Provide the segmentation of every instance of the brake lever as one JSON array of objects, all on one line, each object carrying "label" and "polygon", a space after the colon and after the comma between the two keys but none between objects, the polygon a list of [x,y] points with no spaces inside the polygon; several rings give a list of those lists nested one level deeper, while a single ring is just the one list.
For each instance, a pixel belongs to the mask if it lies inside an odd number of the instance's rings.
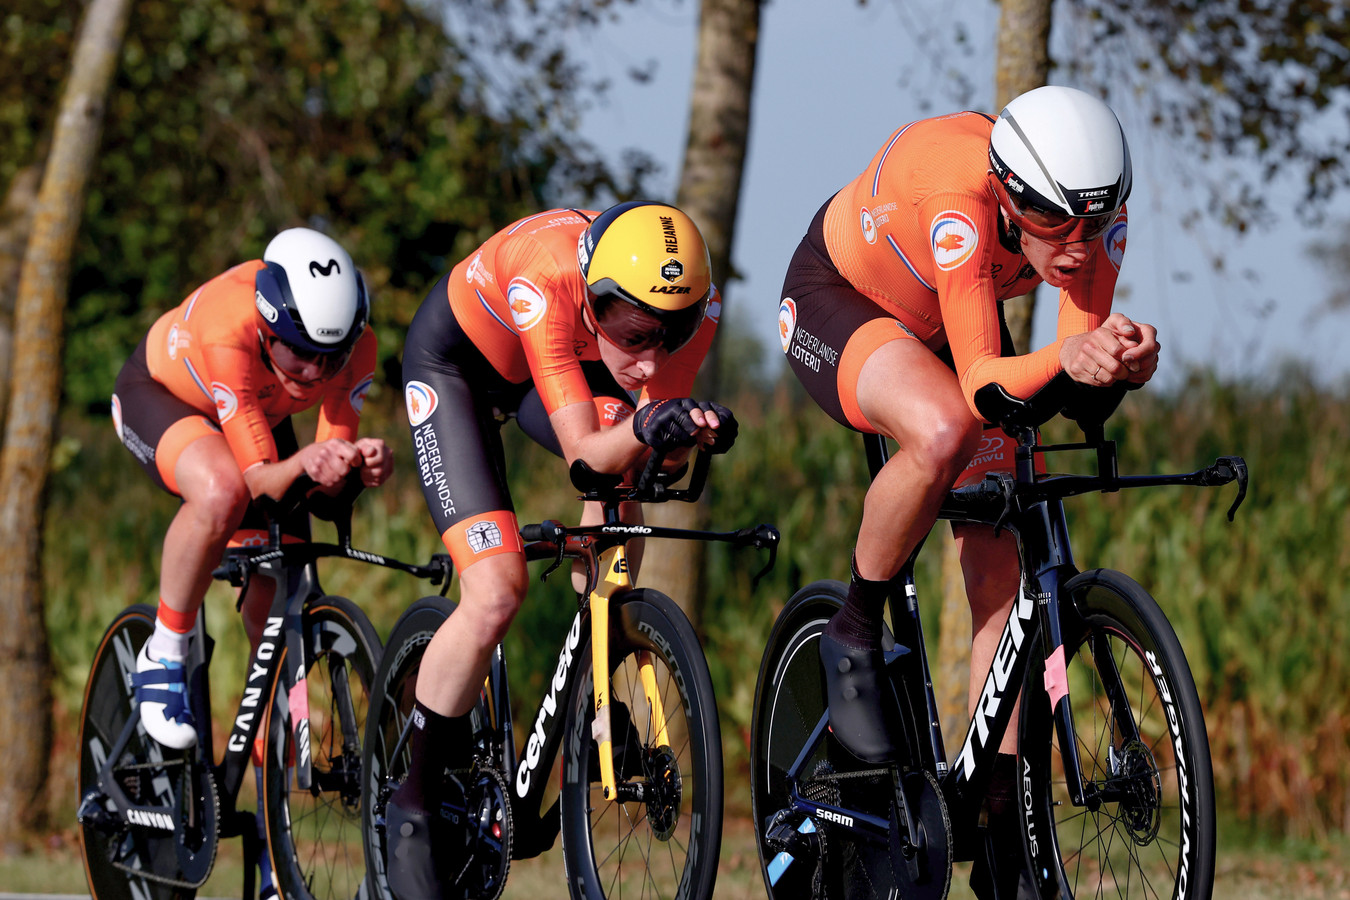
[{"label": "brake lever", "polygon": [[752,591],[757,588],[758,584],[775,566],[777,551],[781,535],[774,525],[761,524],[752,529],[742,530],[747,536],[753,538],[751,542],[756,549],[763,549],[767,547],[769,551],[769,559],[765,566],[752,577]]},{"label": "brake lever", "polygon": [[1004,508],[994,524],[994,536],[998,537],[1007,520],[1012,513],[1014,505],[1013,501],[1016,484],[1015,478],[1011,474],[999,472],[1001,473],[990,473],[985,477],[997,479],[1004,502]]},{"label": "brake lever", "polygon": [[1234,521],[1236,512],[1246,496],[1248,483],[1248,472],[1244,457],[1221,457],[1215,463],[1214,470],[1223,467],[1227,469],[1225,482],[1235,480],[1238,484],[1238,493],[1227,513],[1228,522]]}]

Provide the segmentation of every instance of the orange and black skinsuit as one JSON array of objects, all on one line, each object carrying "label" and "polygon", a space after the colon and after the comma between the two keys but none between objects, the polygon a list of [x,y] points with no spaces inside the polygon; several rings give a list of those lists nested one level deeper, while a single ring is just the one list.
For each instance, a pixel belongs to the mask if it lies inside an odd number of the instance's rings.
[{"label": "orange and black skinsuit", "polygon": [[979,113],[965,112],[910,123],[893,133],[862,174],[832,197],[816,215],[790,263],[781,296],[778,330],[790,365],[817,403],[839,423],[863,432],[877,432],[857,407],[857,380],[864,361],[881,345],[894,339],[918,339],[953,367],[968,405],[978,418],[973,399],[978,389],[995,381],[1016,396],[1027,397],[1061,371],[1059,352],[1063,338],[1092,331],[1108,317],[1126,238],[1125,210],[1096,244],[1074,283],[1060,291],[1057,340],[1031,353],[1013,357],[1000,302],[1026,293],[1042,281],[1021,253],[1017,239],[1005,231],[995,196],[987,181],[989,137],[994,120]]},{"label": "orange and black skinsuit", "polygon": [[499,427],[512,416],[531,438],[562,456],[547,416],[573,403],[595,403],[601,427],[616,425],[649,400],[687,396],[716,330],[720,302],[714,294],[707,319],[691,342],[673,354],[636,399],[618,385],[600,358],[598,339],[582,311],[587,288],[577,263],[577,240],[597,212],[558,208],[521,219],[494,235],[435,285],[410,324],[403,360],[404,391],[417,465],[428,507],[457,568],[462,569],[485,556],[522,549],[506,479]]},{"label": "orange and black skinsuit", "polygon": [[[255,274],[263,265],[261,259],[239,264],[198,288],[179,306],[160,317],[119,372],[111,407],[118,436],[157,484],[174,495],[181,493],[173,472],[180,454],[192,441],[207,434],[223,434],[242,471],[290,456],[298,449],[290,416],[320,404],[316,441],[338,438],[356,441],[362,405],[372,382],[376,358],[376,337],[369,327],[359,339],[347,364],[337,374],[312,387],[298,400],[284,390],[267,361],[260,334],[266,334],[264,320],[255,305]],[[250,509],[243,529],[263,528],[263,521]],[[295,531],[290,522],[286,533],[304,537]]]}]

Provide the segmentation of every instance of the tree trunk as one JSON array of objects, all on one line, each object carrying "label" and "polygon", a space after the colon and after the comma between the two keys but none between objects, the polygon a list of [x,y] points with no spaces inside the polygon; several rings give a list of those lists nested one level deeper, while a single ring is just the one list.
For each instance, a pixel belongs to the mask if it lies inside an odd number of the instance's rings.
[{"label": "tree trunk", "polygon": [[37,197],[37,181],[41,170],[36,163],[19,171],[12,180],[0,216],[0,432],[2,434],[9,394],[9,377],[13,348],[13,322],[18,283],[26,239],[30,233]]},{"label": "tree trunk", "polygon": [[[942,535],[943,601],[939,627],[939,648],[935,687],[944,734],[956,736],[969,717],[967,688],[970,662],[970,619],[958,554],[950,529],[939,528]],[[1049,68],[1049,38],[1051,19],[1051,0],[1002,0],[998,35],[995,81],[995,112],[999,112],[1013,97],[1047,83]],[[1033,292],[1004,302],[1004,310],[1017,353],[1026,353],[1030,348],[1035,296]]]},{"label": "tree trunk", "polygon": [[[715,280],[724,292],[728,288],[731,244],[736,218],[747,146],[761,0],[702,0],[687,145],[676,202],[698,225],[708,245]],[[648,544],[643,564],[643,581],[668,593],[686,612],[697,629],[701,626],[704,603],[705,546],[694,541],[653,541]],[[647,512],[649,522],[670,527],[701,528],[708,521],[707,494],[697,504],[669,503],[651,507]],[[716,399],[718,394],[721,340],[717,340],[702,368],[698,396]]]},{"label": "tree trunk", "polygon": [[60,391],[62,319],[73,245],[78,232],[85,192],[101,135],[105,104],[129,18],[129,0],[93,0],[86,9],[37,202],[32,232],[21,269],[15,315],[11,405],[0,462],[0,544],[6,551],[0,558],[0,667],[0,722],[6,723],[0,737],[0,851],[11,852],[22,838],[44,825],[48,804],[44,795],[52,740],[50,660],[43,613],[40,555],[44,496]]}]

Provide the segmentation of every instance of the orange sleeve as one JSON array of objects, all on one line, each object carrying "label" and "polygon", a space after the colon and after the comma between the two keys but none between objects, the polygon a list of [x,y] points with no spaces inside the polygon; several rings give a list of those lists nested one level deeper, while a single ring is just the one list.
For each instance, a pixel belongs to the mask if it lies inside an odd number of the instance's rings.
[{"label": "orange sleeve", "polygon": [[315,441],[320,442],[334,437],[354,442],[358,436],[359,421],[365,399],[373,382],[377,353],[377,339],[372,328],[367,328],[360,338],[346,366],[325,389],[320,409]]},{"label": "orange sleeve", "polygon": [[494,261],[494,271],[514,273],[502,288],[515,330],[519,336],[532,379],[549,414],[574,403],[592,401],[593,397],[574,347],[581,299],[577,294],[580,276],[570,279],[563,275],[555,258],[541,242],[527,237],[501,243]]},{"label": "orange sleeve", "polygon": [[278,453],[265,410],[258,401],[259,389],[258,373],[261,368],[253,354],[235,345],[226,343],[214,344],[203,345],[202,352],[222,431],[241,470],[246,471],[254,465],[278,461]]}]

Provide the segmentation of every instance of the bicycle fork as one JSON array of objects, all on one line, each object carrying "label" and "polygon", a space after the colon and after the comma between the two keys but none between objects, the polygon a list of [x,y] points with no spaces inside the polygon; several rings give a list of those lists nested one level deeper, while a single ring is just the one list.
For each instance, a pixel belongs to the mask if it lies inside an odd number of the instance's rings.
[{"label": "bicycle fork", "polygon": [[[626,552],[622,544],[603,551],[599,558],[599,567],[604,574],[590,592],[592,665],[593,670],[595,715],[591,734],[598,747],[602,794],[605,800],[642,800],[640,796],[620,796],[615,774],[610,698],[609,622],[613,595],[632,588]],[[648,709],[650,734],[654,735],[656,746],[669,746],[666,720],[650,652],[644,649],[635,653],[641,682]]]}]

